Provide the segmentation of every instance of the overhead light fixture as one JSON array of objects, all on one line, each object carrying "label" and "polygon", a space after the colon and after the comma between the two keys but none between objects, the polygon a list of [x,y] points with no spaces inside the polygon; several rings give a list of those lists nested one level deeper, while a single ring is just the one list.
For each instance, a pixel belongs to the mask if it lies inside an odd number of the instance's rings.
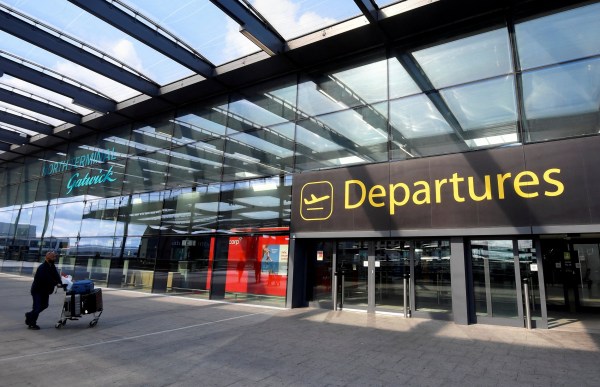
[{"label": "overhead light fixture", "polygon": [[262,42],[249,32],[245,27],[241,26],[240,27],[240,32],[247,38],[260,48],[269,55],[271,56],[275,56],[277,52],[275,52],[268,47]]},{"label": "overhead light fixture", "polygon": [[273,190],[277,189],[277,185],[273,183],[263,183],[261,184],[256,184],[252,185],[253,191],[256,192]]},{"label": "overhead light fixture", "polygon": [[347,157],[342,157],[337,159],[337,161],[339,164],[340,165],[344,165],[360,163],[364,163],[366,161],[365,160],[359,157],[355,156],[349,156]]}]

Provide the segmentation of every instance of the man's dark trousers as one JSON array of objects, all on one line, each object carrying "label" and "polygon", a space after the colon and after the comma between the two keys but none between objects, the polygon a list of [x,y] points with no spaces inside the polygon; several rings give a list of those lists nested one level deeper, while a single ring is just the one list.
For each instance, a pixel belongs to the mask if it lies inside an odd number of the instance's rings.
[{"label": "man's dark trousers", "polygon": [[36,325],[39,314],[49,306],[49,294],[42,294],[35,292],[37,293],[32,293],[33,305],[31,312],[26,313],[26,324],[31,326],[32,325]]}]

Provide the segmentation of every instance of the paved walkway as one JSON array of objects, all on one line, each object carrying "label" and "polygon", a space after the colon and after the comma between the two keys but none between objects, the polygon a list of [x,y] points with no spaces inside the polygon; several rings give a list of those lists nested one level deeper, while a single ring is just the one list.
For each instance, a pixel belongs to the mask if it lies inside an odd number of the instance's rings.
[{"label": "paved walkway", "polygon": [[0,385],[7,386],[282,386],[540,386],[566,385],[573,386],[600,386],[600,332],[539,330],[478,325],[460,326],[446,322],[344,311],[336,312],[306,308],[289,310],[263,308],[153,295],[110,289],[103,289],[105,309],[96,328],[88,328],[89,315],[78,321],[70,321],[60,330],[53,328],[61,309],[62,294],[51,295],[51,306],[39,317],[40,332],[26,329],[23,316],[32,301],[28,293],[31,278],[0,274]]}]

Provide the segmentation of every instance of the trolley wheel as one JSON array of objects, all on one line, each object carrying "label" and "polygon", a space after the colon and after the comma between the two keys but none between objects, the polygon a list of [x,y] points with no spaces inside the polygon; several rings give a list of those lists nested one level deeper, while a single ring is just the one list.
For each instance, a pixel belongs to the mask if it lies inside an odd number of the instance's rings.
[{"label": "trolley wheel", "polygon": [[93,320],[89,323],[89,327],[93,327],[97,325],[97,320]]}]

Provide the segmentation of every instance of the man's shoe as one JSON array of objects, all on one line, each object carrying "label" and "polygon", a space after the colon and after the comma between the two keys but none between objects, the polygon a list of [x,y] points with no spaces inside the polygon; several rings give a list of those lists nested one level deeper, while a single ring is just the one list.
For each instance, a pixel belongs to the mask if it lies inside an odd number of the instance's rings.
[{"label": "man's shoe", "polygon": [[32,325],[30,325],[29,324],[28,329],[35,330],[40,330],[40,327],[38,325],[34,324]]},{"label": "man's shoe", "polygon": [[31,326],[29,319],[28,313],[29,315],[28,311],[26,314],[25,312],[25,324],[29,326],[30,324]]}]

